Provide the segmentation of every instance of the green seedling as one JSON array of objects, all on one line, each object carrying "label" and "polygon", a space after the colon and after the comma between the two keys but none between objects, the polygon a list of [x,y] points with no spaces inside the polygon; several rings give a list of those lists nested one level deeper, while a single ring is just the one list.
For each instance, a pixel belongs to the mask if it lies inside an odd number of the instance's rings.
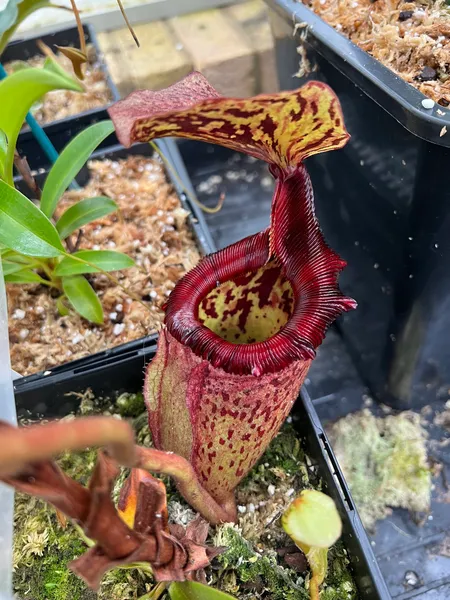
[{"label": "green seedling", "polygon": [[282,526],[286,532],[303,552],[307,558],[311,571],[309,590],[311,600],[319,600],[319,589],[327,574],[328,550],[341,536],[342,528],[342,522],[334,502],[328,495],[316,490],[304,490],[292,503],[285,512],[282,518]]},{"label": "green seedling", "polygon": [[67,145],[51,169],[47,177],[38,206],[5,181],[0,179],[0,243],[3,247],[0,251],[5,281],[18,284],[39,283],[60,292],[55,305],[61,315],[67,314],[67,303],[84,318],[95,323],[103,323],[103,310],[99,299],[84,274],[100,272],[119,282],[108,272],[121,270],[133,266],[135,261],[123,253],[106,250],[78,250],[71,242],[71,236],[85,225],[118,209],[116,203],[108,197],[87,198],[68,208],[54,224],[53,220],[56,207],[63,194],[96,147],[113,131],[112,121],[101,121],[84,130]]}]

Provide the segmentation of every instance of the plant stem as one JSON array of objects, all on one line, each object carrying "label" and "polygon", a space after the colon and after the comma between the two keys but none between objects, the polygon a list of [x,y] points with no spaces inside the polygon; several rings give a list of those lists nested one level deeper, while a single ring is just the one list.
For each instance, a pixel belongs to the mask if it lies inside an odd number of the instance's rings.
[{"label": "plant stem", "polygon": [[[35,259],[35,262],[38,267],[44,271],[50,282],[54,282],[53,274],[52,270],[46,261],[41,259]],[[59,289],[58,286],[54,286]]]},{"label": "plant stem", "polygon": [[107,446],[117,462],[125,466],[132,467],[136,461],[133,430],[127,422],[108,417],[87,417],[68,421],[52,422],[29,428],[18,428],[2,424],[1,430],[0,461],[0,477],[8,477],[19,472],[27,465],[50,459],[65,451],[79,451],[94,446],[100,447]]},{"label": "plant stem", "polygon": [[138,598],[138,600],[158,600],[166,590],[167,584],[163,582],[161,582],[156,585],[150,592]]},{"label": "plant stem", "polygon": [[150,448],[137,447],[137,467],[153,472],[169,475],[175,480],[179,491],[188,503],[213,525],[236,521],[236,508],[234,500],[230,497],[224,505],[220,505],[201,484],[191,464],[185,459],[179,455]]},{"label": "plant stem", "polygon": [[79,11],[77,6],[75,0],[70,0],[71,2],[73,12],[76,20],[78,31],[80,42],[80,50],[86,57],[87,53],[86,42],[84,34],[83,26],[81,20]]},{"label": "plant stem", "polygon": [[30,191],[34,194],[36,199],[40,201],[41,195],[41,191],[35,179],[32,174],[26,157],[22,158],[16,149],[14,152],[14,164]]},{"label": "plant stem", "polygon": [[123,6],[121,0],[116,0],[123,17],[128,28],[138,48],[140,47],[140,44],[136,34],[127,16]]},{"label": "plant stem", "polygon": [[313,600],[319,600],[319,584],[317,576],[314,574],[312,574],[310,579],[309,586],[310,599]]},{"label": "plant stem", "polygon": [[[42,285],[44,285],[51,288],[55,288],[53,283],[48,280],[47,280],[43,278],[38,275],[39,279],[40,279],[39,283]],[[56,288],[57,289],[59,289],[60,288]]]},{"label": "plant stem", "polygon": [[149,143],[153,150],[157,153],[172,176],[176,180],[178,184],[191,201],[198,206],[205,212],[209,214],[214,214],[220,211],[223,205],[226,196],[222,193],[217,204],[214,208],[210,208],[199,201],[195,194],[189,191],[183,183],[172,165],[169,160],[165,157],[163,153],[155,143],[151,141]]},{"label": "plant stem", "polygon": [[236,521],[236,507],[231,495],[223,505],[219,504],[201,484],[191,464],[184,458],[175,454],[135,445],[133,430],[127,422],[110,417],[85,417],[69,421],[52,422],[28,428],[18,428],[1,423],[0,433],[2,442],[0,446],[0,478],[8,478],[18,473],[28,465],[51,459],[64,451],[79,451],[91,447],[107,447],[110,457],[121,465],[169,475],[174,479],[180,492],[188,503],[213,525]]},{"label": "plant stem", "polygon": [[91,540],[85,533],[82,528],[78,523],[74,522],[72,522],[73,525],[77,533],[88,548],[93,548],[91,547],[95,546],[95,541]]}]

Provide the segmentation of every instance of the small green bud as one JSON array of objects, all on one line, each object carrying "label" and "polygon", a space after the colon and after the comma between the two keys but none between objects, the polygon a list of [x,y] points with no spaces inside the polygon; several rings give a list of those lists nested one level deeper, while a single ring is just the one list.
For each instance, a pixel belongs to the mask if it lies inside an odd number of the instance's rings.
[{"label": "small green bud", "polygon": [[340,537],[342,530],[342,522],[334,501],[328,495],[316,490],[304,490],[292,503],[283,514],[282,521],[283,528],[296,544],[304,553],[308,561],[311,571],[309,590],[311,600],[319,600],[319,589],[326,577],[328,560],[327,555],[328,550]]},{"label": "small green bud", "polygon": [[282,524],[285,531],[299,547],[305,546],[321,548],[329,548],[338,540],[342,532],[342,523],[334,501],[328,495],[316,490],[304,490],[292,503],[285,512],[282,518]]}]

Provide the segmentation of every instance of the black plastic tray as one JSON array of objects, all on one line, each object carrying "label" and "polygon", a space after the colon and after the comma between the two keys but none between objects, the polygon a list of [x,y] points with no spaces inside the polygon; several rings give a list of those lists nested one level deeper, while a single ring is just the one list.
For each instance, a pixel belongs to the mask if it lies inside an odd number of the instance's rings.
[{"label": "black plastic tray", "polygon": [[[344,150],[319,155],[306,160],[314,187],[318,217],[328,242],[349,262],[340,279],[345,292],[357,299],[359,309],[346,314],[338,323],[364,381],[382,401],[398,408],[419,407],[435,399],[441,390],[450,388],[450,313],[448,306],[450,299],[450,190],[447,175],[450,158],[450,110],[437,104],[429,111],[422,106],[425,96],[328,25],[298,0],[265,0],[272,9],[271,15],[276,41],[277,64],[281,89],[297,88],[308,79],[322,80],[333,88],[341,102],[347,127],[352,137]],[[302,44],[311,66],[310,74],[299,79],[292,76],[298,71],[300,58],[296,48]],[[293,36],[294,24],[300,24],[297,35]]]},{"label": "black plastic tray", "polygon": [[[77,410],[80,400],[74,393],[79,393],[89,388],[97,395],[108,396],[122,392],[137,392],[143,388],[145,366],[154,356],[156,344],[153,340],[142,344],[142,348],[120,353],[91,365],[79,366],[63,373],[53,373],[39,380],[30,381],[20,380],[14,382],[16,403],[19,417],[61,417]],[[328,494],[332,496],[337,504],[344,523],[343,540],[348,552],[361,600],[391,600],[366,534],[355,508],[349,491],[308,394],[303,390],[294,408],[299,432],[304,440],[306,452],[318,469]]]},{"label": "black plastic tray", "polygon": [[[201,253],[207,255],[216,249],[204,217],[203,213],[199,207],[190,200],[185,191],[192,193],[193,189],[186,170],[175,142],[170,139],[157,141],[159,147],[170,162],[179,179],[173,178],[170,172],[166,171],[167,178],[171,182],[179,197],[182,207],[189,212],[189,223]],[[91,364],[99,362],[101,364],[105,359],[114,357],[124,352],[134,351],[149,343],[153,343],[157,337],[157,333],[152,335],[119,345],[101,352],[56,366],[49,370],[36,373],[16,380],[18,386],[26,385],[32,382],[39,384],[42,379],[48,379],[50,372],[55,375],[87,368]],[[138,144],[127,150],[120,145],[94,152],[91,159],[115,158],[113,159],[123,158],[130,154],[150,156],[154,153],[149,144]],[[90,174],[85,166],[77,177],[78,184],[85,185]],[[26,194],[28,191],[23,181],[19,178],[14,181],[17,188]],[[41,173],[35,178],[40,186],[45,179],[46,173]]]},{"label": "black plastic tray", "polygon": [[[111,91],[112,99],[111,103],[105,106],[92,109],[73,116],[44,125],[43,129],[55,147],[58,152],[78,133],[90,125],[107,118],[106,107],[120,99],[120,95],[110,76],[106,66],[102,59],[94,28],[90,25],[83,25],[86,42],[94,46],[102,69],[106,75],[107,83]],[[1,56],[2,64],[15,60],[27,60],[35,55],[43,55],[36,43],[39,39],[52,48],[56,45],[63,46],[79,46],[79,39],[77,27],[60,30],[54,33],[23,40],[14,41],[9,44]],[[22,156],[26,156],[31,168],[36,170],[50,167],[50,162],[35,139],[30,129],[27,127],[20,133],[17,144],[17,149]],[[105,147],[117,144],[117,137],[113,133],[101,145]]]},{"label": "black plastic tray", "polygon": [[[450,446],[444,443],[449,434],[444,424],[439,424],[434,417],[443,410],[442,403],[437,399],[421,416],[421,422],[428,434],[427,449],[431,464],[439,465],[439,469],[433,469],[430,516],[424,519],[405,510],[396,508],[384,519],[376,523],[375,531],[368,534],[381,571],[391,594],[397,600],[448,600],[450,596],[450,560],[446,546],[450,529],[450,512],[448,503],[450,474]],[[306,386],[322,424],[326,427],[329,423],[341,418],[347,414],[369,408],[376,417],[385,417],[385,408],[373,403],[368,408],[368,395],[352,364],[342,340],[335,331],[329,331],[308,373]]]}]

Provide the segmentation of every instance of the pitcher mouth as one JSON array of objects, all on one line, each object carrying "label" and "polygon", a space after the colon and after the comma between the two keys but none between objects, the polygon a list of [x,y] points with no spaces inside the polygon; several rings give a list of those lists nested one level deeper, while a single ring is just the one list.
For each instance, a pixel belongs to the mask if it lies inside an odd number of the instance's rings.
[{"label": "pitcher mouth", "polygon": [[314,214],[311,182],[302,164],[288,174],[278,174],[277,184],[274,196],[271,227],[202,259],[198,265],[181,279],[173,291],[166,306],[165,322],[171,335],[213,366],[233,374],[259,376],[284,369],[296,360],[312,360],[329,324],[340,314],[356,306],[355,302],[341,293],[337,284],[338,275],[346,263],[326,245]]},{"label": "pitcher mouth", "polygon": [[275,261],[269,261],[269,229],[204,258],[195,268],[182,278],[173,291],[167,304],[165,321],[169,332],[175,339],[191,348],[195,354],[207,360],[215,367],[219,367],[229,373],[261,375],[284,368],[295,358],[314,359],[315,351],[309,342],[292,335],[297,329],[301,300],[301,289],[284,277],[282,266]]}]

